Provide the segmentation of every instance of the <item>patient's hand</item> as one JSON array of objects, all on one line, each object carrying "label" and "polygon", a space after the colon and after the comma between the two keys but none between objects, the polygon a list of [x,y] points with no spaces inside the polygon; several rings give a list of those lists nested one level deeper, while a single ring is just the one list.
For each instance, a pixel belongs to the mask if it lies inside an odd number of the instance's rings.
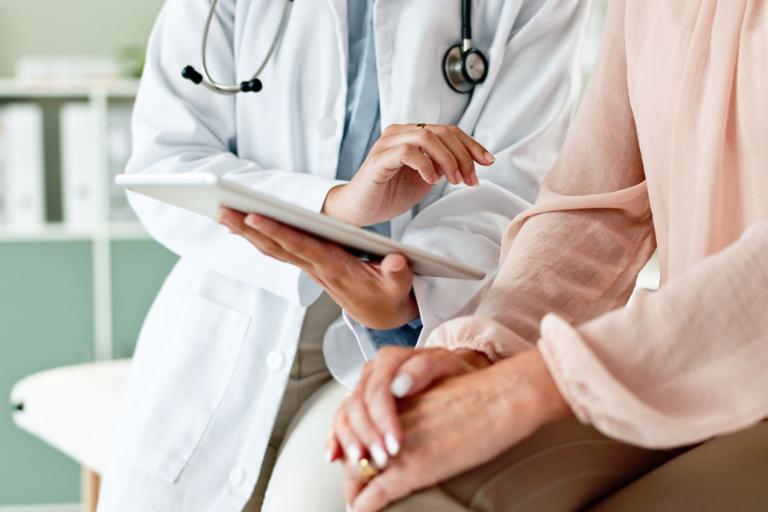
[{"label": "patient's hand", "polygon": [[399,414],[405,441],[399,455],[372,480],[367,481],[361,476],[358,465],[348,461],[345,466],[347,476],[346,489],[347,497],[355,512],[372,512],[377,511],[417,490],[431,486],[492,459],[528,436],[545,424],[568,415],[570,410],[557,389],[537,349],[533,349],[488,367],[445,380],[423,393],[402,401]]},{"label": "patient's hand", "polygon": [[375,359],[364,367],[355,390],[337,411],[327,450],[327,460],[332,461],[342,458],[356,463],[362,456],[372,458],[378,467],[384,468],[390,459],[398,454],[404,437],[397,412],[397,399],[415,396],[437,381],[485,367],[490,363],[484,355],[470,350],[451,351],[439,348],[417,350],[399,347],[383,347],[377,354]]},{"label": "patient's hand", "polygon": [[413,277],[406,258],[399,254],[389,254],[379,263],[365,262],[352,255],[340,246],[278,222],[255,214],[248,215],[224,208],[220,212],[219,220],[234,233],[243,237],[261,252],[278,260],[293,264],[303,269],[354,319],[371,328],[378,329],[389,329],[399,327],[418,317],[418,308],[411,292]]}]

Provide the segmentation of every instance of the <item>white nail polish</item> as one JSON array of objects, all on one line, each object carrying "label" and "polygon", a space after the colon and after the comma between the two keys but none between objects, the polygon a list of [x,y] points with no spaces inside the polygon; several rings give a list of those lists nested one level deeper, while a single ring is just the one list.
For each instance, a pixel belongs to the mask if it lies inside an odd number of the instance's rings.
[{"label": "white nail polish", "polygon": [[397,440],[393,434],[389,433],[385,435],[385,442],[388,452],[391,457],[395,457],[399,453],[400,449],[400,444]]},{"label": "white nail polish", "polygon": [[397,398],[402,398],[406,396],[411,389],[413,385],[413,379],[409,375],[405,374],[400,374],[392,381],[390,390],[393,395]]},{"label": "white nail polish", "polygon": [[353,510],[352,506],[348,503],[346,503],[345,508],[346,508],[346,512],[353,512]]},{"label": "white nail polish", "polygon": [[356,463],[360,460],[361,456],[361,449],[356,445],[354,444],[347,447],[345,451],[346,455],[352,462]]},{"label": "white nail polish", "polygon": [[324,455],[324,456],[326,463],[331,463],[332,461],[332,453],[330,449],[326,449]]},{"label": "white nail polish", "polygon": [[385,468],[389,459],[386,453],[378,442],[373,442],[370,447],[370,451],[375,463],[378,468]]}]

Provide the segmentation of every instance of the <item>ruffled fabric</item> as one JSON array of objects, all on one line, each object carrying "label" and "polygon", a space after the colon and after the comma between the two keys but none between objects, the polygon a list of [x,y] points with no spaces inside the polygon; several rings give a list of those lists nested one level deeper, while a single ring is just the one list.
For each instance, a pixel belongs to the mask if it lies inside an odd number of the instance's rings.
[{"label": "ruffled fabric", "polygon": [[494,361],[513,356],[523,351],[531,349],[533,345],[523,339],[513,331],[494,320],[473,316],[455,318],[441,325],[431,333],[424,346],[429,347],[441,347],[451,349],[466,348],[485,353],[488,358]]},{"label": "ruffled fabric", "polygon": [[[506,235],[498,274],[480,302],[474,317],[457,319],[439,328],[429,344],[481,350],[493,359],[509,357],[536,343],[561,393],[580,420],[619,440],[651,448],[666,448],[690,444],[749,426],[768,416],[768,143],[768,98],[763,89],[768,80],[765,51],[768,46],[768,7],[763,0],[694,0],[684,1],[617,0],[610,2],[604,42],[593,79],[561,155],[533,209],[514,220]],[[636,275],[658,244],[663,286],[658,292],[640,293],[626,306]]]}]

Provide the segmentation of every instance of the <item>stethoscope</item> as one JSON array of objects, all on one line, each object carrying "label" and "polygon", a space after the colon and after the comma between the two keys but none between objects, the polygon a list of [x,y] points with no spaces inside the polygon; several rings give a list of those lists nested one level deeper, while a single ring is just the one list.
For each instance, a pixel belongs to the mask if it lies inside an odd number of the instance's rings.
[{"label": "stethoscope", "polygon": [[[484,82],[488,74],[488,60],[482,52],[472,46],[471,11],[472,0],[462,0],[461,9],[462,26],[461,31],[462,41],[448,49],[443,60],[443,74],[448,85],[458,93],[466,94],[472,92],[476,86]],[[182,71],[182,77],[196,84],[201,84],[213,92],[221,94],[236,94],[242,92],[260,92],[263,86],[259,77],[274,53],[285,32],[293,4],[293,0],[284,0],[285,4],[278,28],[268,52],[252,77],[237,84],[222,84],[212,78],[207,66],[207,45],[210,28],[219,0],[212,0],[203,33],[201,62],[204,76],[189,64]]]}]

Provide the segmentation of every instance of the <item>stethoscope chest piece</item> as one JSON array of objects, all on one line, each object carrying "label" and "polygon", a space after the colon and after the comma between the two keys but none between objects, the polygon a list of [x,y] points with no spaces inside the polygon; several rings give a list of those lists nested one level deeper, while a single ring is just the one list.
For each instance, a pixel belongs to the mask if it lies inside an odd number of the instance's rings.
[{"label": "stethoscope chest piece", "polygon": [[488,74],[488,62],[484,54],[480,51],[474,48],[464,49],[464,44],[457,44],[448,49],[444,57],[443,64],[443,71],[447,83],[455,92],[465,94],[472,92],[477,85],[485,81]]}]

